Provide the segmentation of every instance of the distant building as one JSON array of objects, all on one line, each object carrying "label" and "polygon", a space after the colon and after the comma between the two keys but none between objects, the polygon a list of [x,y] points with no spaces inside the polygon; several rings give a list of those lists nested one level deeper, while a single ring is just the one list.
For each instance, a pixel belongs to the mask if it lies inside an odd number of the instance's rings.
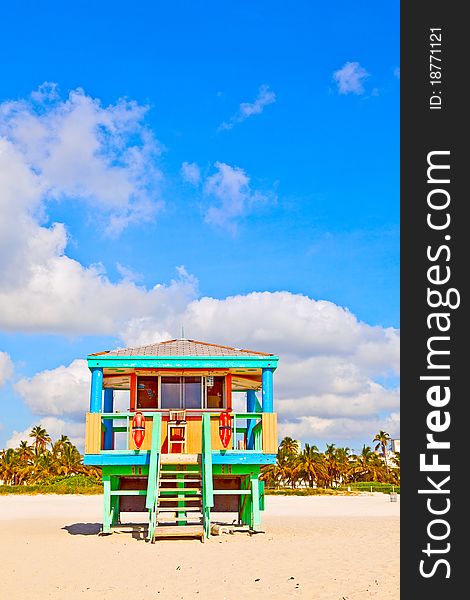
[{"label": "distant building", "polygon": [[400,439],[392,439],[391,442],[391,450],[393,453],[400,452]]}]

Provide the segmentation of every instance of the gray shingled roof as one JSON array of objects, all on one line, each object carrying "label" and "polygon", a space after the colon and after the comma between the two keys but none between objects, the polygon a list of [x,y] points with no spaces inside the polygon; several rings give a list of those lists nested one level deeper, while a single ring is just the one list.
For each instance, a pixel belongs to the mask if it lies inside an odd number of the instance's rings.
[{"label": "gray shingled roof", "polygon": [[253,351],[186,339],[177,339],[133,348],[127,348],[101,352],[89,355],[94,356],[138,357],[145,356],[153,357],[168,356],[198,356],[202,357],[235,356],[274,356],[271,354]]}]

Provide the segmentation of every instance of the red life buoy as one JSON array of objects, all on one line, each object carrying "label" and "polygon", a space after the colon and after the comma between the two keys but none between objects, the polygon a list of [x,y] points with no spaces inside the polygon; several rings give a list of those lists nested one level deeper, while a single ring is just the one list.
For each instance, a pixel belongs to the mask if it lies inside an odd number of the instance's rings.
[{"label": "red life buoy", "polygon": [[221,441],[224,448],[227,448],[230,442],[232,434],[231,419],[229,412],[222,412],[219,417],[219,436]]},{"label": "red life buoy", "polygon": [[132,436],[135,445],[139,450],[144,440],[145,434],[145,417],[141,412],[137,412],[134,416],[132,422]]}]

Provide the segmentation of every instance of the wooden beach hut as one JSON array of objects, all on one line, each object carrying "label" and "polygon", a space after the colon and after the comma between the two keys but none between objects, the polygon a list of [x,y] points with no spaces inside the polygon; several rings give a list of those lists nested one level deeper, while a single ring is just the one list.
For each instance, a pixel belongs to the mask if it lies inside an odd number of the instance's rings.
[{"label": "wooden beach hut", "polygon": [[[264,484],[259,478],[261,465],[275,463],[277,450],[277,419],[273,404],[273,375],[279,358],[271,354],[186,339],[176,339],[144,346],[101,352],[89,355],[87,359],[91,375],[90,409],[86,416],[86,435],[84,464],[101,466],[104,488],[103,533],[110,533],[127,512],[148,512],[148,539],[153,542],[159,537],[198,536],[203,540],[210,535],[212,512],[234,512],[235,521],[253,531],[261,530],[260,512],[264,509]],[[127,409],[118,413],[114,406],[114,394],[121,389],[128,399]],[[240,413],[233,409],[233,395],[236,391],[246,394],[246,409]],[[132,430],[138,419],[143,421],[144,437],[139,449],[136,445],[137,436]]]}]

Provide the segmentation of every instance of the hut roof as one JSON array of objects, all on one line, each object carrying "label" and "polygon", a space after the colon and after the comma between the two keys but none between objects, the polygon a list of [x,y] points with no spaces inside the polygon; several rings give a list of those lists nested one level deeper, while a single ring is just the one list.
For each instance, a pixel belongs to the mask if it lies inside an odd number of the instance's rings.
[{"label": "hut roof", "polygon": [[246,357],[250,356],[257,357],[269,357],[274,355],[272,354],[220,345],[201,341],[185,339],[175,339],[131,348],[126,348],[111,350],[90,354],[89,357],[188,357]]}]

